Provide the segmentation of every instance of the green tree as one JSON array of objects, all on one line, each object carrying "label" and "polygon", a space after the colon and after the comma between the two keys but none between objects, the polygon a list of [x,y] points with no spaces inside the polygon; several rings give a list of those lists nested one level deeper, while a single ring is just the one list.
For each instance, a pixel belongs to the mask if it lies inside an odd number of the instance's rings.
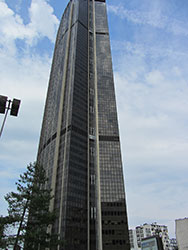
[{"label": "green tree", "polygon": [[2,217],[1,215],[0,220],[0,247],[3,249],[5,249],[7,245],[7,242],[5,232],[6,219],[5,218],[7,217]]},{"label": "green tree", "polygon": [[[51,194],[51,190],[47,186],[47,180],[45,171],[41,165],[35,163],[27,166],[27,170],[24,174],[20,175],[20,179],[16,182],[17,192],[11,192],[6,195],[5,198],[8,203],[8,215],[2,224],[3,225],[2,232],[4,232],[4,227],[8,225],[17,229],[17,232],[14,236],[14,250],[18,249],[18,246],[21,245],[26,250],[42,250],[47,247],[50,249],[55,246],[62,243],[58,239],[58,235],[53,235],[47,231],[47,228],[51,226],[55,219],[55,213],[49,211],[49,205],[52,198]],[[8,238],[9,246],[12,241],[12,236],[7,236],[6,239]]]},{"label": "green tree", "polygon": [[16,223],[15,218],[14,218],[10,216],[4,216],[6,217],[0,216],[0,249],[7,249],[8,246],[13,246],[15,241],[15,235],[12,233],[11,235],[11,229],[12,229],[11,225],[14,225]]}]

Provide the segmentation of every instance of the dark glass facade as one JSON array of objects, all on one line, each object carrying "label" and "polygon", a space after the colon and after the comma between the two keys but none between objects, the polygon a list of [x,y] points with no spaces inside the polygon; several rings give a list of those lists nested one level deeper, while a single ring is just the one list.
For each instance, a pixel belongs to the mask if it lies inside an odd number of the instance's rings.
[{"label": "dark glass facade", "polygon": [[59,234],[65,243],[62,249],[67,250],[129,250],[128,228],[123,175],[120,146],[113,77],[109,35],[105,0],[71,0],[64,12],[57,36],[47,96],[38,154],[38,162],[44,166],[49,179],[48,184],[55,196],[50,205],[50,209],[56,211],[57,217],[56,221],[50,230]]}]

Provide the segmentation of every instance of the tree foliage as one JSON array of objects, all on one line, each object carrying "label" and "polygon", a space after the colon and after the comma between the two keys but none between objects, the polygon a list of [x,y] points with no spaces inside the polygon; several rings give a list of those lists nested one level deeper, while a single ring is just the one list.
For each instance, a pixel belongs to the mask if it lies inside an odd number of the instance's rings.
[{"label": "tree foliage", "polygon": [[[16,182],[17,192],[11,192],[6,195],[5,198],[8,203],[8,217],[1,217],[0,222],[1,226],[0,228],[0,232],[2,236],[2,241],[0,246],[3,250],[7,244],[11,245],[14,240],[14,249],[17,249],[18,245],[24,246],[24,250],[44,250],[47,246],[50,250],[54,246],[60,244],[58,240],[58,235],[53,235],[49,233],[47,229],[52,225],[55,219],[55,213],[49,211],[49,207],[50,201],[53,197],[51,195],[51,190],[47,188],[47,180],[45,171],[42,166],[35,163],[27,166],[27,170],[24,174],[20,175],[20,179]],[[9,226],[17,229],[17,233],[12,236],[5,235],[5,228]]]}]

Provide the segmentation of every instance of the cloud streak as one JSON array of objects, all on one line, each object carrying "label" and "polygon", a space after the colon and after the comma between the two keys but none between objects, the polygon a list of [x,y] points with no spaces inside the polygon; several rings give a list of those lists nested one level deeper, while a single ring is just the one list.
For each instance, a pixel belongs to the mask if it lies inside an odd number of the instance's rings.
[{"label": "cloud streak", "polygon": [[162,14],[157,10],[149,11],[130,10],[126,9],[123,5],[109,5],[108,7],[108,11],[122,18],[139,25],[147,25],[151,26],[155,28],[164,29],[169,32],[173,33],[175,35],[181,35],[188,36],[188,30],[184,22],[181,21],[171,17],[166,16]]},{"label": "cloud streak", "polygon": [[[188,125],[188,103],[187,98],[188,92],[187,75],[188,59],[187,46],[185,43],[187,40],[187,31],[177,32],[182,24],[177,18],[177,16],[168,16],[158,23],[155,16],[147,15],[148,11],[142,16],[143,12],[135,8],[134,11],[127,9],[123,5],[115,7],[110,12],[114,19],[114,13],[119,21],[118,14],[120,17],[119,25],[122,36],[118,39],[112,35],[112,49],[115,73],[115,81],[122,149],[126,187],[128,210],[130,227],[134,227],[140,224],[147,223],[151,223],[155,221],[159,223],[168,225],[171,238],[175,236],[174,220],[186,216],[188,203],[184,198],[188,193],[188,187],[186,177],[188,173],[187,166],[188,158],[187,154],[188,148],[187,123]],[[166,25],[167,20],[169,22],[175,20],[172,24]],[[175,35],[185,36],[183,40]],[[161,16],[161,10],[156,15]],[[143,26],[138,28],[138,25]]]}]

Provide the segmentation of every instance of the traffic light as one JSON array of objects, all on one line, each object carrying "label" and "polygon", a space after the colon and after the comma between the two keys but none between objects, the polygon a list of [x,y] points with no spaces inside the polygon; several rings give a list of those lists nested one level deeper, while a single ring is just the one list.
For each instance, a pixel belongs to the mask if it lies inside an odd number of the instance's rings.
[{"label": "traffic light", "polygon": [[17,99],[13,99],[11,109],[10,115],[15,116],[19,115],[18,114],[20,103],[21,101]]},{"label": "traffic light", "polygon": [[0,95],[0,113],[4,114],[6,109],[6,105],[8,97]]}]

